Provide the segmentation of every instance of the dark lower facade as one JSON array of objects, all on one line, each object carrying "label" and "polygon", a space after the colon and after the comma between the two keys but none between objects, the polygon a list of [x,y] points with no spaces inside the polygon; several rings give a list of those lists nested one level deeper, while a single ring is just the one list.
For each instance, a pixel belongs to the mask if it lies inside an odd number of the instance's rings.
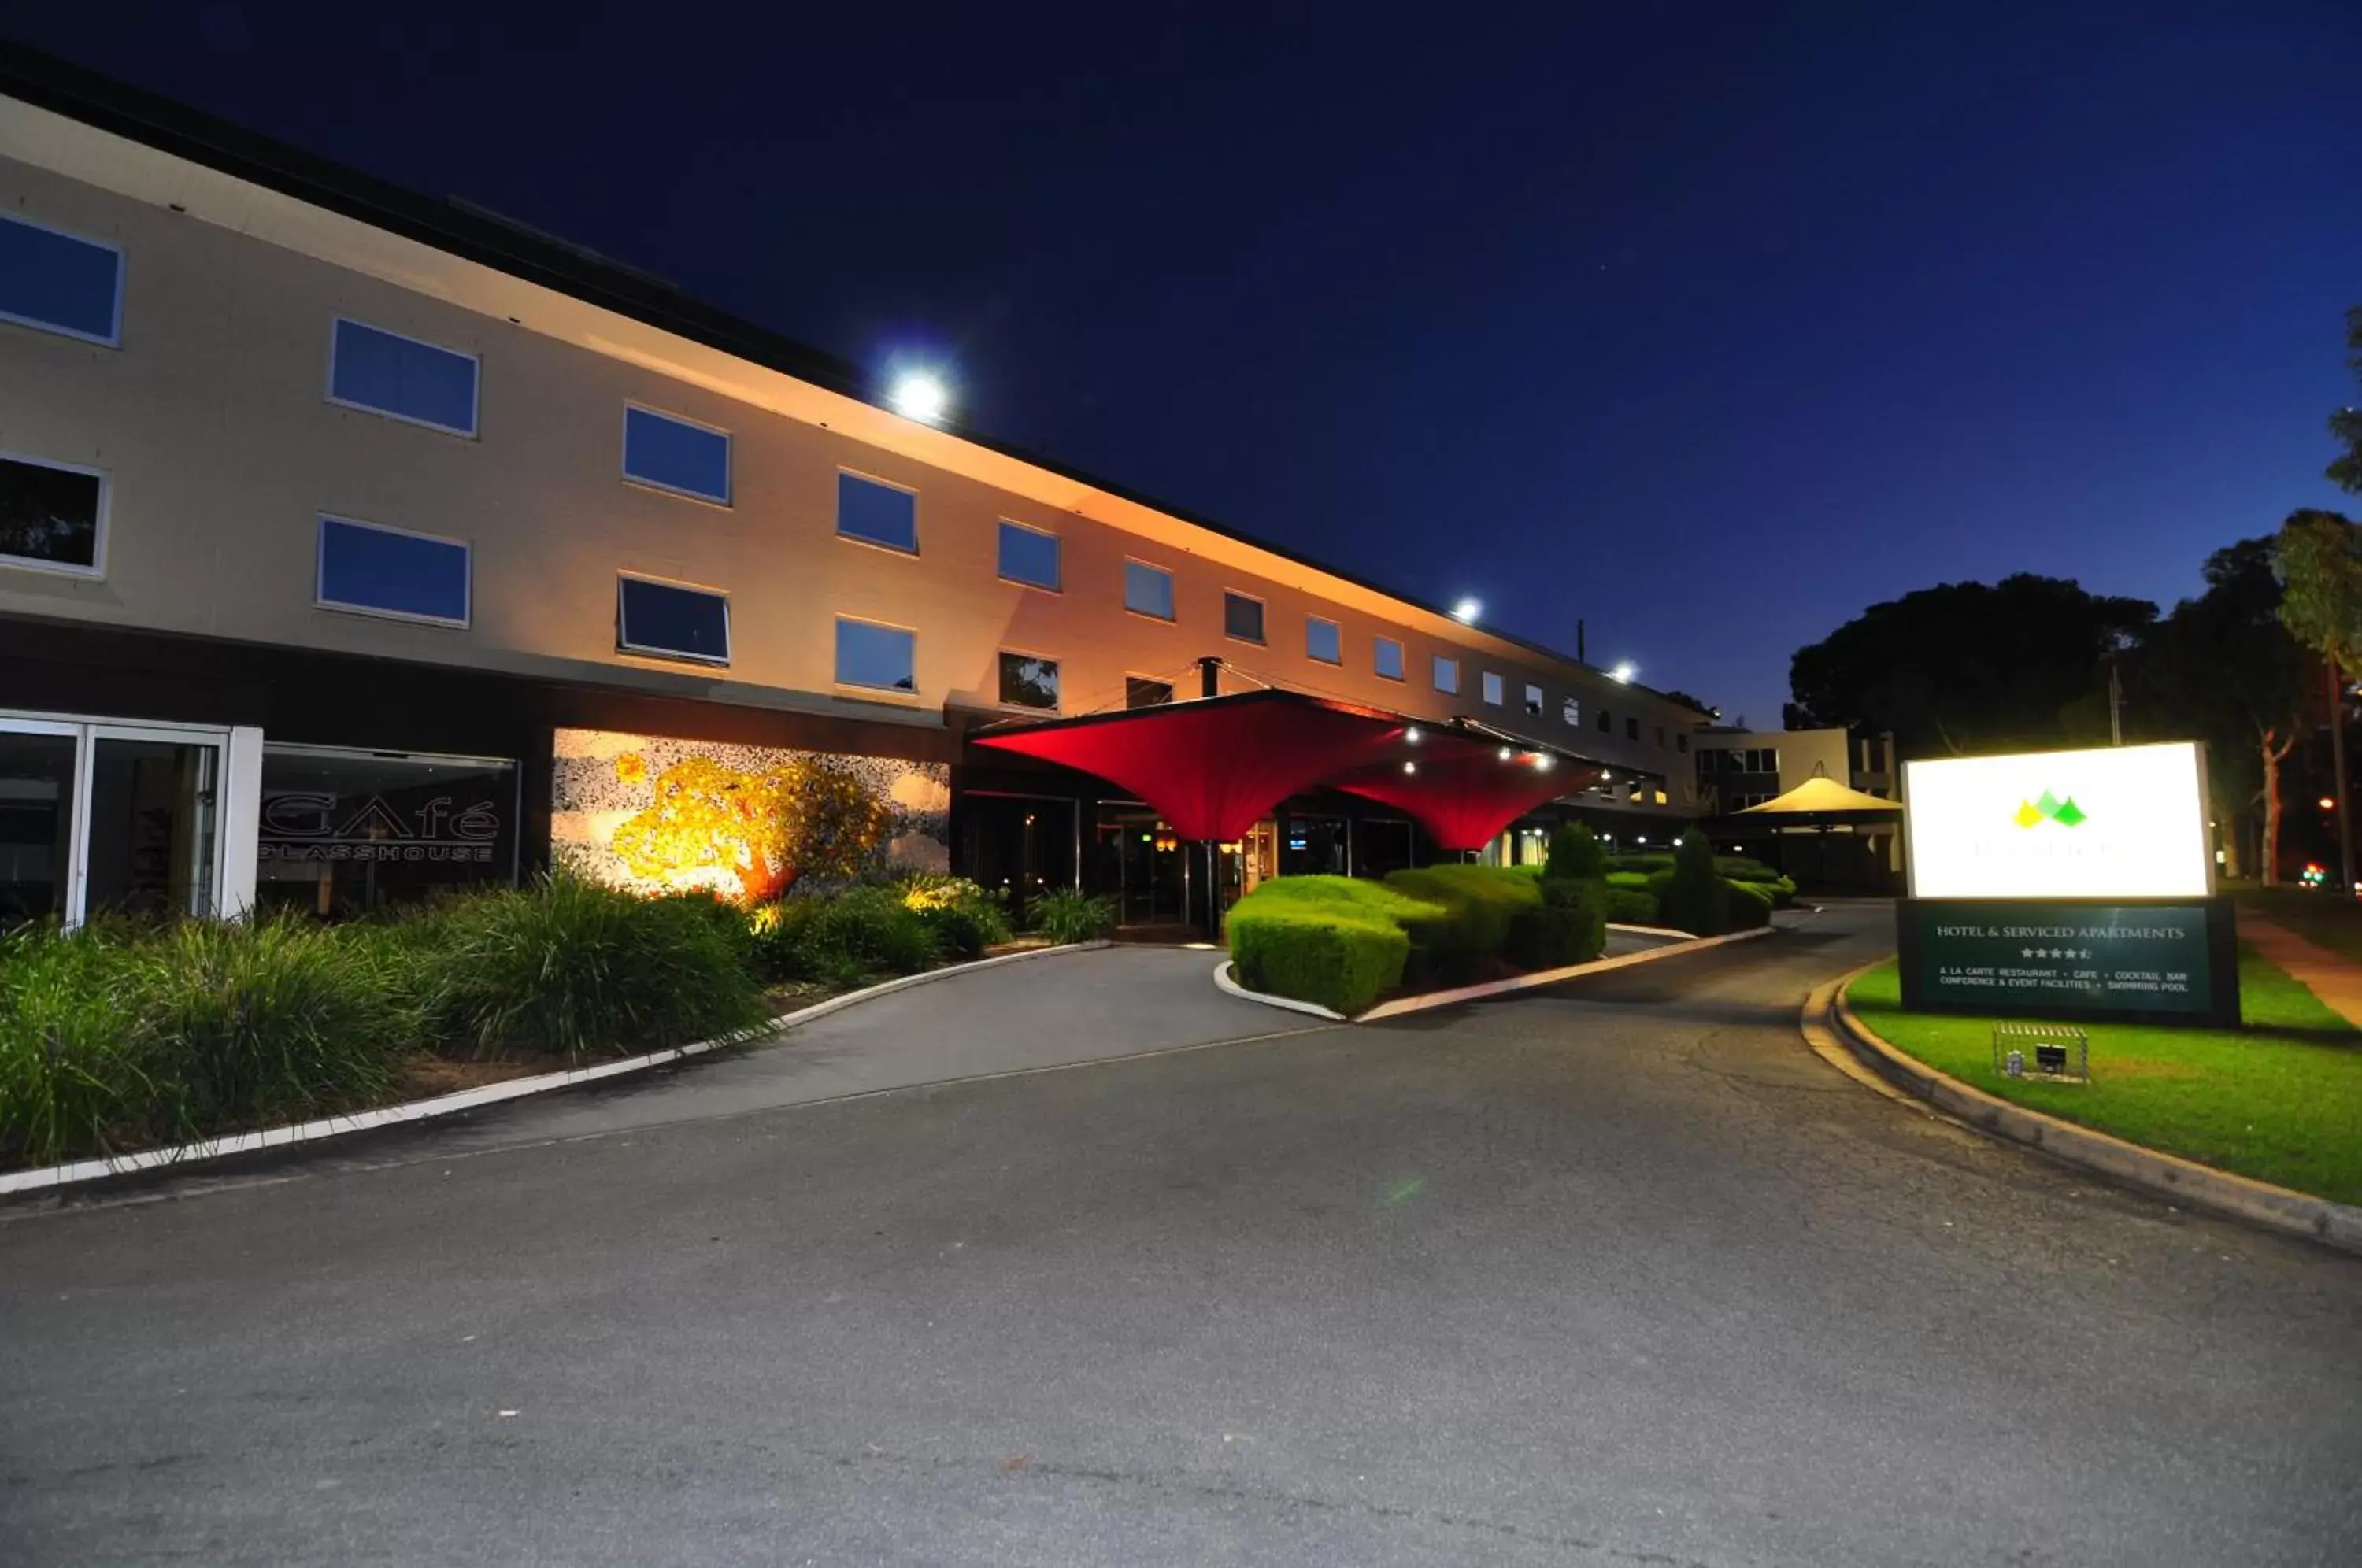
[{"label": "dark lower facade", "polygon": [[[1005,893],[1017,913],[1043,894],[1076,890],[1110,898],[1122,928],[1141,935],[1201,934],[1212,915],[1266,877],[1317,872],[1366,876],[1455,858],[1408,817],[1364,798],[1326,789],[1283,801],[1241,842],[1207,847],[1180,841],[1154,810],[1089,774],[966,744],[967,732],[999,716],[955,712],[944,725],[849,718],[569,681],[8,616],[0,620],[0,925],[115,912],[206,914],[289,909],[339,918],[458,888],[513,883],[557,863],[650,891],[695,887],[749,900],[890,865],[959,874]],[[1623,845],[1669,841],[1678,824],[1563,802],[1528,815],[1483,853],[1506,864],[1539,860],[1557,822],[1587,819]]]}]

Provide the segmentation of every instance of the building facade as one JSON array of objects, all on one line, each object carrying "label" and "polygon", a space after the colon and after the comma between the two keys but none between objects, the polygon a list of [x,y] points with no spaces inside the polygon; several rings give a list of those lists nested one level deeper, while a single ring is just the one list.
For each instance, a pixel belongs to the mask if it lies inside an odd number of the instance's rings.
[{"label": "building facade", "polygon": [[[1687,739],[1704,717],[1679,701],[1116,489],[872,403],[848,368],[698,306],[640,275],[472,209],[421,200],[52,62],[10,52],[0,75],[0,919],[76,917],[105,908],[226,912],[281,903],[331,913],[567,861],[619,879],[761,896],[880,855],[1027,891],[1075,886],[1118,894],[1130,919],[1155,922],[1175,893],[1153,815],[1099,781],[968,746],[979,724],[1191,697],[1211,656],[1225,690],[1271,683],[1440,723],[1462,716],[1608,767],[1611,781],[1563,808],[1646,828],[1700,809]],[[1242,870],[1380,868],[1421,857],[1414,826],[1344,798],[1293,801],[1238,856]]]}]

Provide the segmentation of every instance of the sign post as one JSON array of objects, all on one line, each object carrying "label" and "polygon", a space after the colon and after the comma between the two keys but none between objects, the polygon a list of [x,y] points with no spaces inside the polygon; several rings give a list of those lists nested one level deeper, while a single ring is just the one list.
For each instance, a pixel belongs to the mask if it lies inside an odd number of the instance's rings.
[{"label": "sign post", "polygon": [[2230,900],[2214,893],[2200,747],[2180,744],[1905,763],[1909,895],[1898,908],[1897,937],[1904,1006],[1919,1010],[2236,1024],[2239,1015],[2235,931]]}]

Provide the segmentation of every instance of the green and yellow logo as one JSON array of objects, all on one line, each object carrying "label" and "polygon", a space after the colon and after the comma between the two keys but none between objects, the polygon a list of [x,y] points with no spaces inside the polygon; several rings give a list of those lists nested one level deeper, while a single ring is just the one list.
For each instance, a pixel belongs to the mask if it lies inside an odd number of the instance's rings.
[{"label": "green and yellow logo", "polygon": [[2070,829],[2086,821],[2087,815],[2070,797],[2062,801],[2047,790],[2036,801],[2022,801],[2012,819],[2023,829],[2031,829],[2045,822],[2050,822]]}]

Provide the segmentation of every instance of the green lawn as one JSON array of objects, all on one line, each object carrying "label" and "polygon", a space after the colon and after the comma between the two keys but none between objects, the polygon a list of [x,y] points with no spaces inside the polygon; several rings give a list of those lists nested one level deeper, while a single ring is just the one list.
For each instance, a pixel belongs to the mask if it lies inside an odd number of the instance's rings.
[{"label": "green lawn", "polygon": [[2240,967],[2242,1010],[2248,1027],[2236,1031],[2141,1025],[2090,1024],[2092,1082],[2087,1087],[2007,1079],[1992,1068],[1992,1020],[1903,1011],[1896,966],[1890,960],[1851,985],[1847,999],[1866,1026],[1904,1052],[1985,1092],[2198,1162],[2345,1203],[2362,1204],[2362,1032],[2357,1032],[2281,970],[2243,947]]},{"label": "green lawn", "polygon": [[2331,891],[2284,887],[2266,889],[2251,884],[2234,884],[2231,888],[2239,915],[2255,914],[2338,955],[2362,963],[2362,901],[2340,900]]}]

